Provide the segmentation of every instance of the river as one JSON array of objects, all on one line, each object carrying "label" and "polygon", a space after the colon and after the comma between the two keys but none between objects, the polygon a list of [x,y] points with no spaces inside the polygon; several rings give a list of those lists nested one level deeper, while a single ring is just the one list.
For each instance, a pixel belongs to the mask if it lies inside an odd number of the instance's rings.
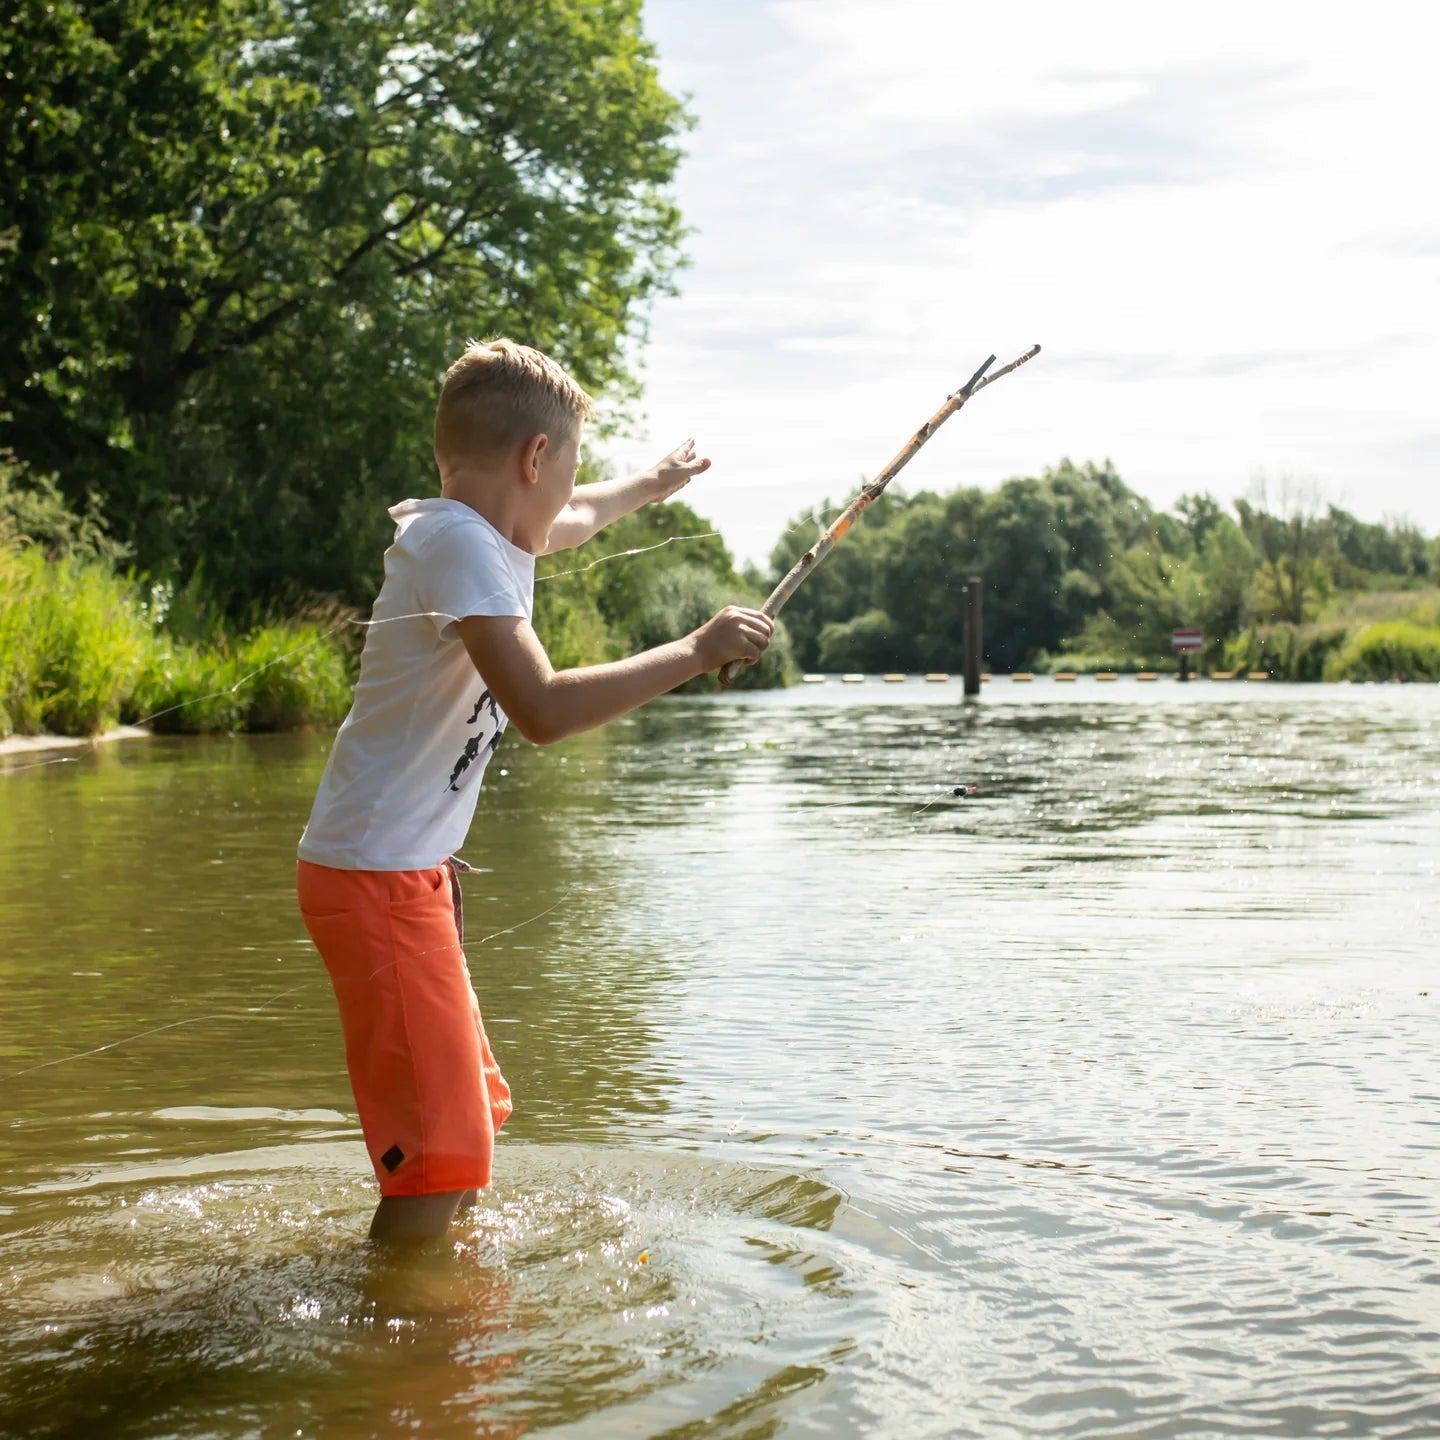
[{"label": "river", "polygon": [[444,1247],[402,1263],[363,1240],[375,1193],[354,1118],[328,985],[293,906],[293,849],[329,746],[328,735],[139,740],[74,755],[13,757],[0,776],[0,1435],[34,1437],[672,1436],[1123,1437],[1440,1436],[1440,687],[995,681],[969,706],[951,685],[870,683],[667,700],[595,734],[540,751],[510,737],[492,764],[466,851],[467,949],[491,1038],[518,1105],[497,1149],[497,1183]]}]

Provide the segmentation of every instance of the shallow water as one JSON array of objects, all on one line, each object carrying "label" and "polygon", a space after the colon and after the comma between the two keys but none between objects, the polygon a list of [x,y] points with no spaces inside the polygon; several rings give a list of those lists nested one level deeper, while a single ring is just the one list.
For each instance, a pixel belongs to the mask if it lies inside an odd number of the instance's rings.
[{"label": "shallow water", "polygon": [[329,744],[326,735],[142,742],[0,773],[0,1435],[163,1437],[450,1435],[662,1436],[1440,1436],[1440,688],[996,682],[970,707],[948,686],[869,684],[665,702],[597,734],[542,752],[509,741],[492,766],[468,849],[467,948],[493,1043],[518,1100],[497,1154],[497,1183],[446,1248],[402,1266],[362,1240],[376,1193],[358,1139],[327,985],[292,905],[293,846]]}]

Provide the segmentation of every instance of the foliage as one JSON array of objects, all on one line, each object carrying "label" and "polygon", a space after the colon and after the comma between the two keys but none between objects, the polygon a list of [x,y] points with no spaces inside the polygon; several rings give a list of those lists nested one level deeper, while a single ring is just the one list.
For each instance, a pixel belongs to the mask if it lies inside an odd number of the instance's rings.
[{"label": "foliage", "polygon": [[348,708],[354,665],[343,635],[332,625],[303,622],[268,624],[233,642],[220,629],[197,641],[182,640],[161,627],[165,613],[152,588],[134,577],[117,575],[104,561],[75,554],[49,558],[39,545],[0,546],[0,733],[94,735],[118,721],[150,721],[156,730],[193,732],[291,728],[299,724],[334,724]]},{"label": "foliage", "polygon": [[[956,670],[963,664],[963,587],[972,574],[982,577],[986,663],[997,669],[1174,669],[1169,633],[1178,626],[1201,626],[1207,637],[1201,667],[1269,671],[1289,679],[1331,679],[1360,626],[1380,620],[1440,626],[1440,591],[1421,588],[1440,579],[1440,540],[1428,540],[1407,523],[1365,525],[1300,484],[1259,485],[1230,511],[1205,493],[1181,497],[1173,514],[1155,511],[1107,466],[1064,463],[1035,477],[1011,479],[989,493],[974,489],[906,496],[892,487],[797,593],[786,610],[799,662],[807,669]],[[771,556],[771,578],[778,578],[814,540],[816,520],[809,515],[792,522]]]},{"label": "foliage", "polygon": [[134,720],[146,719],[158,733],[197,733],[287,730],[303,726],[337,724],[349,708],[354,666],[332,627],[301,623],[265,626],[233,646],[220,634],[208,645],[182,644],[162,636],[129,707]]},{"label": "foliage", "polygon": [[238,652],[237,667],[241,676],[236,685],[246,704],[245,729],[252,731],[290,730],[303,725],[335,725],[343,719],[351,704],[353,678],[346,656],[330,632],[315,625],[268,625],[250,635]]},{"label": "foliage", "polygon": [[241,674],[234,652],[221,636],[210,646],[187,645],[161,637],[125,715],[128,722],[148,724],[156,733],[231,733],[244,729],[245,703],[235,683]]},{"label": "foliage", "polygon": [[6,552],[0,577],[0,729],[34,734],[44,728],[63,734],[91,734],[114,722],[124,698],[132,691],[144,667],[151,634],[129,584],[102,564],[73,557],[48,561],[37,546]]},{"label": "foliage", "polygon": [[1255,487],[1253,499],[1241,499],[1235,503],[1241,526],[1254,551],[1259,567],[1259,578],[1274,618],[1296,626],[1303,623],[1316,605],[1328,593],[1331,576],[1325,561],[1326,544],[1333,538],[1333,528],[1322,519],[1319,495],[1316,487],[1282,479],[1273,498],[1267,483],[1262,480]]},{"label": "foliage", "polygon": [[[959,669],[962,660],[963,586],[971,574],[984,576],[986,660],[999,669],[1015,668],[1043,650],[1055,649],[1107,604],[1118,622],[1131,625],[1139,639],[1169,622],[1151,601],[1166,594],[1166,573],[1154,573],[1162,520],[1121,482],[1110,466],[1076,466],[1066,461],[1039,477],[1009,480],[991,494],[967,487],[944,496],[924,492],[909,498],[890,489],[793,598],[785,612],[802,666],[822,667],[821,636],[829,624],[847,625],[871,610],[905,621],[887,630],[872,619],[859,631],[873,669]],[[814,541],[814,521],[808,517],[791,524],[771,555],[776,579]],[[1172,542],[1184,543],[1184,525],[1169,520]],[[831,630],[831,659],[848,642]]]},{"label": "foliage", "polygon": [[1222,668],[1239,673],[1264,670],[1281,679],[1301,681],[1318,681],[1326,678],[1331,656],[1344,642],[1348,633],[1344,625],[1312,623],[1300,626],[1281,623],[1251,627],[1226,641],[1222,653]]},{"label": "foliage", "polygon": [[629,343],[641,329],[647,300],[666,289],[678,262],[679,215],[667,197],[687,116],[660,84],[636,0],[419,0],[411,6],[354,6],[327,0],[17,0],[0,34],[8,123],[0,134],[0,391],[9,410],[0,434],[33,473],[56,474],[62,494],[82,514],[99,494],[121,540],[151,575],[184,575],[205,556],[210,590],[232,609],[276,592],[281,582],[362,601],[372,593],[388,528],[383,508],[430,470],[427,438],[437,375],[469,334],[507,332],[550,350],[593,390],[627,394]]},{"label": "foliage", "polygon": [[1337,680],[1417,680],[1440,681],[1440,629],[1398,621],[1367,626],[1347,638],[1343,646],[1336,649],[1327,666],[1325,678]]},{"label": "foliage", "polygon": [[117,564],[125,560],[127,551],[107,533],[98,500],[81,516],[68,507],[53,476],[33,476],[26,474],[11,455],[0,452],[0,544],[23,542],[35,544],[51,557],[68,556],[95,559]]},{"label": "foliage", "polygon": [[886,611],[874,608],[846,622],[832,621],[824,626],[819,636],[818,665],[821,670],[835,672],[859,671],[872,673],[884,670],[895,648],[893,638],[898,628]]},{"label": "foliage", "polygon": [[[727,603],[759,605],[764,597],[736,571],[728,549],[703,518],[683,502],[673,501],[647,507],[615,522],[584,546],[543,557],[537,565],[536,629],[557,669],[611,659],[678,638],[697,628]],[[786,682],[793,670],[789,636],[779,627],[762,663],[742,671],[735,681],[737,689]],[[694,686],[708,689],[715,681],[703,676]]]}]

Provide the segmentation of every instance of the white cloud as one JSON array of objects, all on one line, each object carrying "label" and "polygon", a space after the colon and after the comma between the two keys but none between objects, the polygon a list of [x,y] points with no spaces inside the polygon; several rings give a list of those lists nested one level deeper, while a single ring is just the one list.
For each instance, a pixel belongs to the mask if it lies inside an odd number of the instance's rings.
[{"label": "white cloud", "polygon": [[1440,427],[1432,392],[1440,375],[1440,210],[1428,145],[1440,128],[1440,90],[1431,82],[1428,5],[1216,4],[1184,14],[1154,3],[987,7],[902,0],[649,0],[646,13],[667,85],[692,92],[699,123],[680,182],[681,209],[697,228],[681,295],[656,308],[646,370],[646,435],[617,445],[618,458],[641,463],[691,433],[718,462],[693,495],[744,557],[765,556],[787,517],[873,473],[986,353],[1010,358],[1038,339],[1046,351],[1032,367],[982,395],[906,472],[910,486],[988,485],[1069,457],[1113,459],[1128,482],[1161,505],[1199,486],[1232,497],[1260,470],[1310,475],[1367,518],[1406,512],[1430,530],[1440,528]]}]

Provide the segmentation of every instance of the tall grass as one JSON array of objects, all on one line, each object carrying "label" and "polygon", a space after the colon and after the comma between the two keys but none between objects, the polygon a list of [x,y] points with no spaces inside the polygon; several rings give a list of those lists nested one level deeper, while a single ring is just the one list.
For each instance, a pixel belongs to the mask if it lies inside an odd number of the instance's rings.
[{"label": "tall grass", "polygon": [[69,556],[49,562],[35,546],[5,552],[0,573],[0,730],[27,733],[93,734],[112,724],[142,675],[154,639],[144,615],[134,602],[133,587],[101,564]]},{"label": "tall grass", "polygon": [[1420,625],[1405,621],[1392,621],[1368,626],[1351,635],[1333,655],[1326,670],[1326,678],[1334,680],[1440,680],[1440,628]]},{"label": "tall grass", "polygon": [[1221,666],[1231,670],[1268,670],[1278,678],[1297,681],[1398,680],[1440,680],[1440,589],[1431,587],[1419,590],[1362,592],[1333,599],[1320,620],[1300,625],[1280,624],[1252,626],[1225,642]]},{"label": "tall grass", "polygon": [[180,640],[165,628],[166,604],[156,602],[157,591],[134,577],[116,574],[104,561],[75,555],[49,559],[37,545],[0,546],[0,734],[94,735],[118,721],[151,722],[157,730],[187,733],[285,729],[338,722],[349,704],[353,661],[347,635],[333,623],[298,621],[265,624],[233,641],[213,623],[209,635]]}]

